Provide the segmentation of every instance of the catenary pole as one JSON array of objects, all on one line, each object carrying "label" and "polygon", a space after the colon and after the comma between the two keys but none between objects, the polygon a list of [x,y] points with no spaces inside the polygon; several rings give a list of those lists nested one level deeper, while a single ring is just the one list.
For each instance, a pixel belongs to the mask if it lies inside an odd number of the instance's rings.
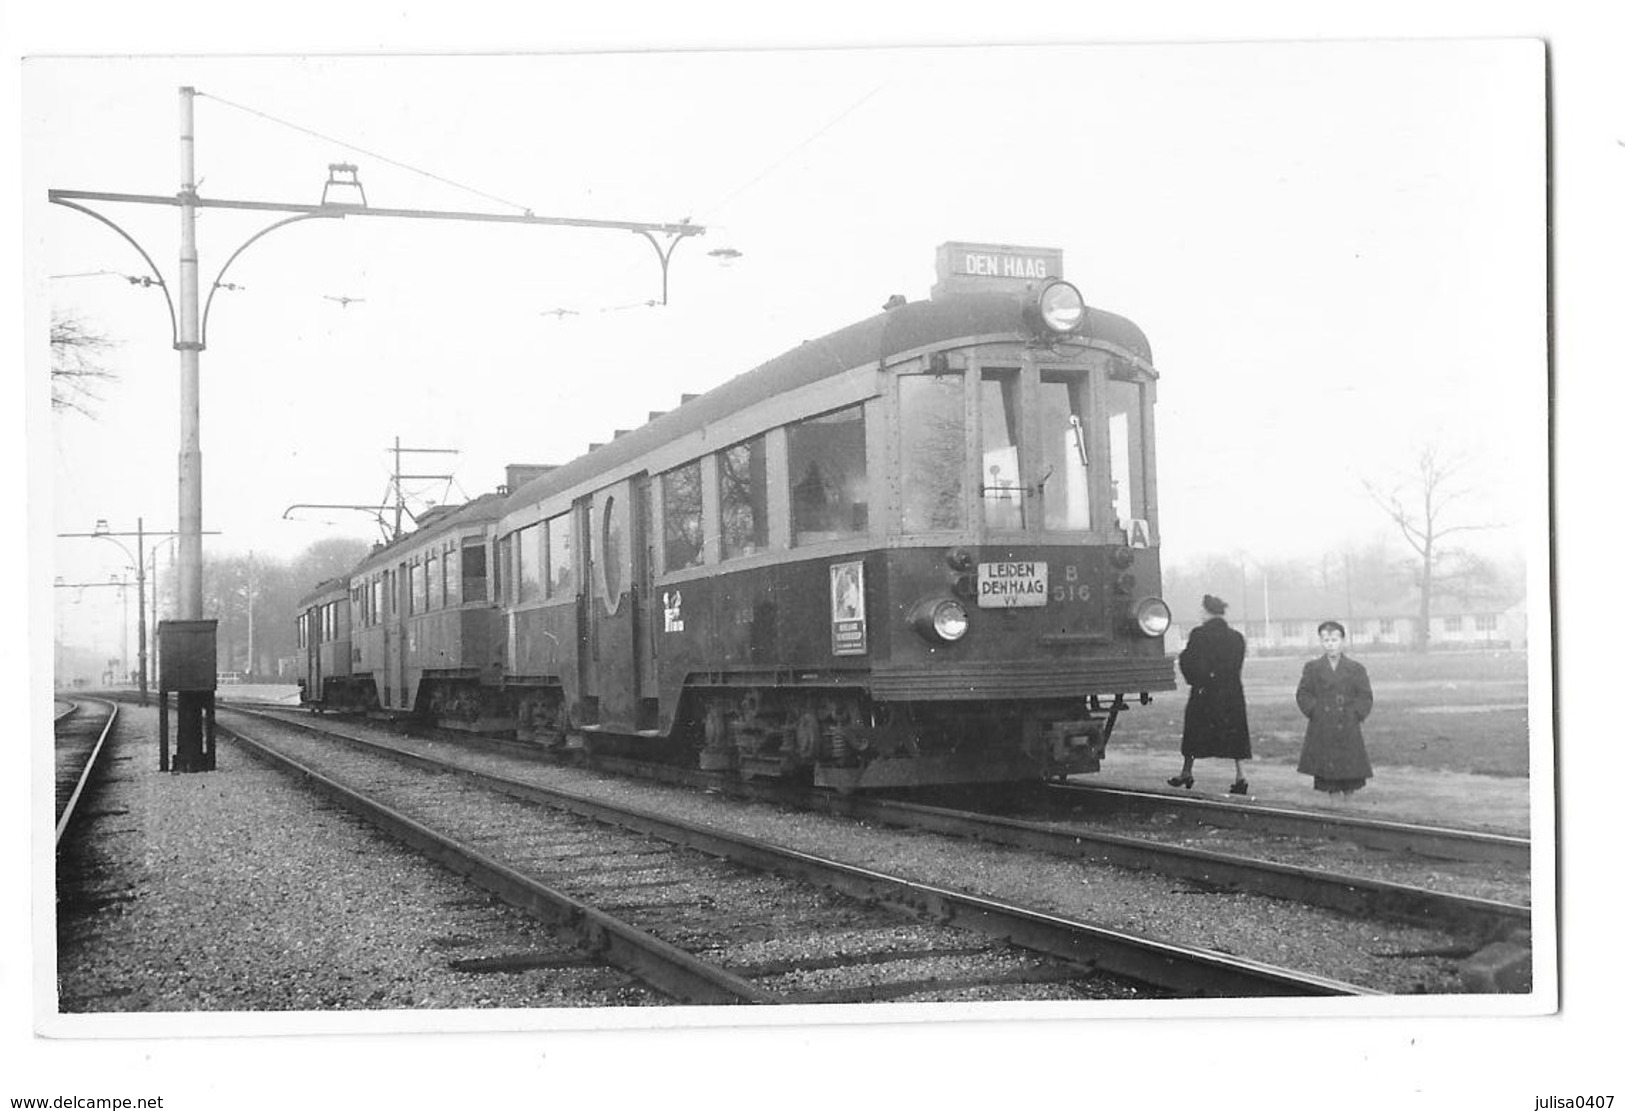
[{"label": "catenary pole", "polygon": [[[179,303],[177,346],[180,356],[180,450],[178,464],[179,597],[176,604],[182,621],[203,620],[202,511],[202,459],[200,437],[200,366],[199,287],[196,230],[197,197],[195,183],[194,88],[186,86],[179,89],[181,185],[177,196],[180,209]],[[213,691],[178,690],[174,770],[184,772],[209,771],[212,753],[204,748],[205,713],[212,715]],[[203,662],[212,675],[212,660]]]},{"label": "catenary pole", "polygon": [[182,179],[180,188],[179,333],[176,345],[180,354],[181,396],[178,518],[180,573],[178,608],[183,621],[203,618],[201,519],[202,513],[199,376],[200,354],[198,323],[199,302],[193,117],[193,87],[180,88],[180,146]]}]

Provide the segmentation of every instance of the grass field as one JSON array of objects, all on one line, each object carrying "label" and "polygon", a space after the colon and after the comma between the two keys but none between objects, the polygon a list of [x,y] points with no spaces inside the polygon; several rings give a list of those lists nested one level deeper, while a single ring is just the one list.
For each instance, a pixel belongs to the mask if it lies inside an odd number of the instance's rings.
[{"label": "grass field", "polygon": [[[1528,659],[1526,653],[1505,651],[1489,653],[1436,653],[1428,655],[1358,655],[1371,677],[1375,707],[1362,728],[1374,766],[1403,766],[1501,776],[1529,775]],[[1293,698],[1306,656],[1295,658],[1248,658],[1243,675],[1256,761],[1297,764],[1306,723]],[[1121,718],[1112,743],[1178,743],[1187,693],[1182,680],[1179,692],[1158,695],[1150,707],[1135,706]]]}]

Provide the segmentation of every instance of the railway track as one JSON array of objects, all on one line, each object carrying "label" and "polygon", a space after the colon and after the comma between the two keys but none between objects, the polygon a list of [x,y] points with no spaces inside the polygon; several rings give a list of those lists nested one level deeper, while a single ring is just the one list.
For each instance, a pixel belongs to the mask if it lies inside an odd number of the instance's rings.
[{"label": "railway track", "polygon": [[55,797],[55,843],[59,851],[67,831],[73,827],[92,780],[100,768],[117,720],[118,708],[116,703],[96,700],[73,703],[68,711],[56,714],[54,725]]},{"label": "railway track", "polygon": [[1330,814],[1252,803],[1190,797],[1161,791],[1145,791],[1068,783],[1048,785],[1047,790],[1065,806],[1085,807],[1097,813],[1140,813],[1172,810],[1206,824],[1302,837],[1337,838],[1368,848],[1405,853],[1442,860],[1496,863],[1528,870],[1530,862],[1529,838],[1486,831],[1466,830],[1372,818]]},{"label": "railway track", "polygon": [[[599,769],[895,827],[962,837],[1024,850],[1157,872],[1220,891],[1243,891],[1363,917],[1447,929],[1478,942],[1530,928],[1531,910],[1527,901],[1454,892],[1424,863],[1440,859],[1528,869],[1528,839],[1498,834],[1315,813],[1243,803],[1231,804],[1172,795],[1067,784],[1044,784],[1036,808],[1043,816],[1037,820],[966,808],[799,789],[768,781],[751,782],[688,769],[620,758],[543,752],[534,746],[499,740],[458,738],[460,742],[538,758],[560,757]],[[1258,855],[1193,848],[1160,838],[1130,836],[1096,829],[1074,818],[1083,810],[1093,818],[1112,813],[1173,813],[1193,822],[1316,843],[1336,838],[1395,855],[1387,862],[1416,881],[1404,882],[1267,859]],[[1017,802],[1018,811],[1035,809],[1031,802]]]},{"label": "railway track", "polygon": [[1075,823],[1040,822],[906,802],[861,799],[816,803],[820,807],[862,820],[965,837],[1016,848],[1107,863],[1124,868],[1150,870],[1217,889],[1243,891],[1369,918],[1438,927],[1485,939],[1530,926],[1529,905],[1465,895],[1408,884],[1094,830]]},{"label": "railway track", "polygon": [[482,885],[579,937],[594,950],[681,999],[703,1002],[793,1003],[965,998],[1117,998],[1144,995],[1146,989],[1185,996],[1369,995],[1366,989],[1208,950],[1183,947],[842,863],[713,828],[465,766],[303,723],[260,717],[258,743],[233,724],[229,732],[284,762],[320,789]]}]

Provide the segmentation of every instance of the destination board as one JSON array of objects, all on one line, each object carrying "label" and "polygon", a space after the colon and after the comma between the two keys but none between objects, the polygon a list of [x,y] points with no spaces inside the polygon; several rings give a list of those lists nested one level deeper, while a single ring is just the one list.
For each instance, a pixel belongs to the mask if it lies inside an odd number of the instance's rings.
[{"label": "destination board", "polygon": [[937,286],[944,291],[995,288],[1044,282],[1062,277],[1062,251],[1054,248],[960,242],[947,242],[937,249]]},{"label": "destination board", "polygon": [[1048,563],[1039,560],[979,563],[977,585],[978,606],[984,608],[1042,607],[1046,605],[1048,594]]}]

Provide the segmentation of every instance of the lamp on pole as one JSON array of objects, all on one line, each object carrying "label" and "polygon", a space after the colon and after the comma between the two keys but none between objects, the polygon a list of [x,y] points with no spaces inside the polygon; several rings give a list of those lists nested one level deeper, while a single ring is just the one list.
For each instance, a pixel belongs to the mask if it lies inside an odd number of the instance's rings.
[{"label": "lamp on pole", "polygon": [[120,659],[109,663],[117,663],[123,673],[128,676],[128,597],[127,592],[129,581],[127,574],[112,574],[106,581],[86,582],[67,582],[63,576],[56,576],[53,585],[57,590],[72,590],[76,592],[73,604],[78,605],[83,599],[85,589],[111,588],[120,590],[123,611],[120,633],[121,641]]},{"label": "lamp on pole", "polygon": [[[148,626],[146,606],[146,570],[149,565],[155,570],[152,597],[152,628],[156,628],[158,617],[158,593],[156,577],[157,553],[162,546],[177,539],[179,532],[152,532],[145,529],[143,517],[137,517],[137,527],[133,532],[112,530],[107,519],[98,517],[92,531],[85,533],[58,533],[58,538],[87,538],[112,542],[126,555],[131,570],[135,571],[138,596],[137,646],[140,705],[147,705],[150,681],[155,669],[149,666],[151,659],[148,649]],[[144,541],[155,536],[164,537],[148,551]],[[134,537],[136,546],[133,553],[120,537]],[[218,535],[211,532],[205,535]]]},{"label": "lamp on pole", "polygon": [[[116,544],[134,564],[137,578],[138,596],[137,602],[138,634],[139,703],[143,706],[147,705],[148,685],[147,640],[147,629],[145,617],[145,564],[143,558],[144,532],[144,520],[138,516],[135,551],[132,557],[128,547],[112,535],[106,519],[97,519],[93,536]],[[127,641],[127,612],[125,618],[125,636]],[[124,665],[126,677],[128,672],[126,658]],[[127,593],[124,597],[127,611]]]},{"label": "lamp on pole", "polygon": [[[147,703],[148,691],[148,666],[145,582],[144,540],[146,535],[143,518],[138,517],[135,533],[111,531],[106,518],[98,518],[91,533],[59,533],[58,537],[100,539],[113,543],[124,553],[129,562],[129,568],[135,572],[138,591],[138,649],[139,701],[144,707]],[[137,540],[134,553],[117,537],[133,535]]]}]

